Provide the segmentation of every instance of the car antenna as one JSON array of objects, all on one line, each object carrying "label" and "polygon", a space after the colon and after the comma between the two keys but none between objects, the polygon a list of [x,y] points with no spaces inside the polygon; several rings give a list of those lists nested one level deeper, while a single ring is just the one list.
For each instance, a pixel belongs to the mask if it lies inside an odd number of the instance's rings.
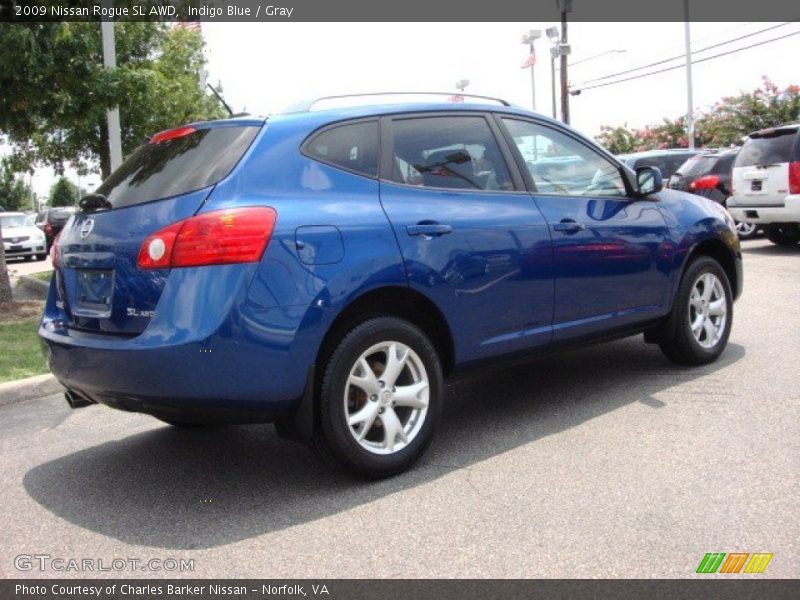
[{"label": "car antenna", "polygon": [[222,97],[213,86],[209,83],[206,84],[211,90],[216,97],[218,99],[228,112],[230,117],[235,116],[232,110]]}]

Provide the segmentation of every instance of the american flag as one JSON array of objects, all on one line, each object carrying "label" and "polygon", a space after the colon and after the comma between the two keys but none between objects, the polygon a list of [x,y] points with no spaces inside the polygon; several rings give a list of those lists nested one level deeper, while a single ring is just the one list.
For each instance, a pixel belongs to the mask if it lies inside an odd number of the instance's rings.
[{"label": "american flag", "polygon": [[181,28],[186,29],[192,31],[202,32],[201,23],[200,21],[189,21],[185,22],[177,22],[173,25],[177,28]]},{"label": "american flag", "polygon": [[529,55],[521,66],[522,69],[531,68],[536,64],[536,58],[535,51],[536,50],[532,49]]}]

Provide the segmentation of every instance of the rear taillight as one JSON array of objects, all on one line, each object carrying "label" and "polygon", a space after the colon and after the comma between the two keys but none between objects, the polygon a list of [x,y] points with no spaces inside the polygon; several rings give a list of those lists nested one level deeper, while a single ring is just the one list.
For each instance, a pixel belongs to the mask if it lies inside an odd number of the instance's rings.
[{"label": "rear taillight", "polygon": [[44,227],[44,230],[47,235],[51,235],[52,233],[52,226],[50,223],[46,223]]},{"label": "rear taillight", "polygon": [[268,207],[250,207],[210,212],[195,216],[171,225],[147,237],[140,248],[137,261],[138,266],[143,269],[154,269],[254,262],[260,260],[272,234],[277,216],[275,211]]},{"label": "rear taillight", "polygon": [[720,177],[716,175],[707,175],[698,178],[691,182],[689,186],[690,190],[709,189],[714,189],[719,185],[720,181]]},{"label": "rear taillight", "polygon": [[54,239],[51,246],[50,253],[51,263],[54,268],[58,266],[58,244],[60,236],[60,232]]},{"label": "rear taillight", "polygon": [[800,194],[800,161],[796,161],[789,164],[789,190],[790,194]]}]

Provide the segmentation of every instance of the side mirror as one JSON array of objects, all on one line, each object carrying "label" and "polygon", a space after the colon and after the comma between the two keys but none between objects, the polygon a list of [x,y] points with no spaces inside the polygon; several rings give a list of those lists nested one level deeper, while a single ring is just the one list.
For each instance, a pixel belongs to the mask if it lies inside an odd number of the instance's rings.
[{"label": "side mirror", "polygon": [[644,196],[658,192],[663,189],[663,178],[659,168],[652,166],[645,166],[636,168],[636,175],[638,190]]}]

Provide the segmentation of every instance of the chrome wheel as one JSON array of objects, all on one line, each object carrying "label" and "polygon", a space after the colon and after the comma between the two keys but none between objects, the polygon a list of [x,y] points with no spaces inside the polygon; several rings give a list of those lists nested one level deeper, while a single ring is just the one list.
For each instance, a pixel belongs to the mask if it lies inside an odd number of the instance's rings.
[{"label": "chrome wheel", "polygon": [[689,303],[689,321],[694,338],[704,349],[710,349],[717,345],[725,331],[727,316],[727,300],[724,286],[720,280],[715,274],[708,272],[699,274],[692,287]]},{"label": "chrome wheel", "polygon": [[758,225],[752,223],[744,222],[738,222],[738,220],[735,224],[735,228],[738,235],[743,237],[747,237],[753,235]]},{"label": "chrome wheel", "polygon": [[344,405],[349,431],[361,447],[375,454],[383,455],[396,453],[412,442],[422,427],[428,411],[429,397],[429,379],[422,360],[411,348],[400,342],[388,341],[374,345],[362,353],[350,370],[344,392]]}]

